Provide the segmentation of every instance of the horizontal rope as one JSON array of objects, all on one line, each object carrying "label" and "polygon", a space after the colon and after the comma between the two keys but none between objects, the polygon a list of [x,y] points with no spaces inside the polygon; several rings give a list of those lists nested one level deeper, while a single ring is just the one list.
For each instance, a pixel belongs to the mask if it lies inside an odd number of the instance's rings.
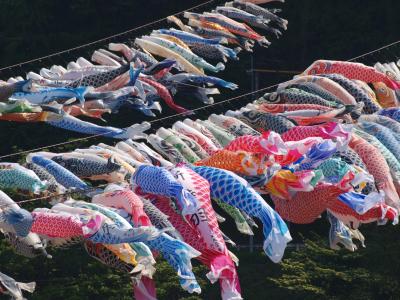
[{"label": "horizontal rope", "polygon": [[[112,39],[121,36],[134,32],[141,29],[161,22],[167,20],[168,16],[145,24],[125,31],[94,41],[64,50],[57,52],[41,57],[29,60],[19,63],[5,67],[0,68],[0,72],[9,69],[7,70],[17,67],[39,61],[44,60],[48,58],[56,56],[76,50],[80,49]],[[209,4],[217,0],[210,0],[200,4],[184,10],[177,12],[171,16],[178,16],[182,14],[187,11],[190,11]]]},{"label": "horizontal rope", "polygon": [[[105,187],[110,184],[108,183],[106,184],[102,184],[95,187],[90,187],[86,189],[72,191],[74,190],[67,191],[63,193],[54,193],[49,195],[28,199],[15,202],[17,205],[31,202],[40,201],[56,197],[73,195],[74,194],[83,194],[89,192],[91,192],[103,187]],[[13,203],[9,204],[6,204],[0,205],[0,209],[13,205]],[[124,183],[122,182],[116,182],[115,184]]]},{"label": "horizontal rope", "polygon": [[250,69],[246,72],[252,73],[250,72],[259,73],[270,73],[287,74],[292,74],[296,75],[302,73],[302,71],[288,70],[283,70],[265,69]]},{"label": "horizontal rope", "polygon": [[[48,148],[52,148],[69,144],[94,138],[104,136],[112,131],[100,134],[79,138],[73,140],[45,146],[28,150],[21,151],[16,153],[9,154],[0,156],[0,160],[7,158],[16,156],[45,149]],[[279,85],[278,83],[274,85],[270,86],[254,91],[244,94],[225,100],[198,108],[191,110],[192,112],[197,111],[232,101],[233,100],[248,96],[253,94],[258,93],[264,90],[270,89]],[[400,44],[400,40],[395,42],[388,44],[375,50],[371,51],[350,59],[346,61],[352,61],[365,56],[371,55],[371,54],[393,46],[399,44]],[[187,113],[179,113],[173,115],[167,116],[163,118],[160,118],[156,120],[149,121],[149,123],[154,123],[158,122],[179,116],[183,115],[187,116]]]},{"label": "horizontal rope", "polygon": [[[4,155],[0,156],[0,160],[20,155],[38,151],[43,149],[52,148],[65,145],[87,140],[98,137],[102,137],[112,132],[113,131],[110,131],[99,134],[86,136],[86,137],[79,138],[64,142],[53,144],[32,149]],[[192,112],[193,112],[205,109],[235,100],[267,90],[278,86],[279,84],[274,85],[270,86],[259,89],[255,91],[250,92],[243,94],[218,102],[204,106],[190,110]],[[183,112],[184,113],[179,113],[161,118],[154,120],[149,121],[150,124],[153,124],[162,121],[180,116],[187,116],[187,113]]]},{"label": "horizontal rope", "polygon": [[400,40],[397,41],[389,44],[388,44],[379,48],[363,54],[352,58],[347,60],[348,61],[350,62],[366,56],[368,56],[372,54],[380,51],[384,49],[386,49],[395,45],[400,44]]}]

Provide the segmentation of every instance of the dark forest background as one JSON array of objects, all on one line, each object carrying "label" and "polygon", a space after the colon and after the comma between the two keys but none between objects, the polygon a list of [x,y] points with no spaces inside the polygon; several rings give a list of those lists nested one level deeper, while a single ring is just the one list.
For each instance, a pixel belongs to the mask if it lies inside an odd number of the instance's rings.
[{"label": "dark forest background", "polygon": [[[290,226],[296,243],[305,244],[299,251],[289,249],[282,264],[274,264],[257,248],[253,254],[245,248],[232,250],[240,257],[239,273],[244,299],[361,299],[400,299],[400,254],[399,228],[389,225],[384,226],[368,225],[361,228],[367,239],[367,247],[354,253],[329,250],[327,239],[329,226],[324,217],[313,224],[304,226]],[[285,4],[274,2],[265,6],[283,8],[281,16],[289,20],[288,29],[279,40],[269,35],[272,45],[267,49],[256,47],[253,54],[241,53],[239,62],[229,62],[225,71],[217,76],[238,83],[240,87],[236,92],[223,91],[216,101],[248,92],[252,89],[265,87],[286,80],[318,58],[345,60],[378,48],[386,44],[399,40],[400,18],[400,0],[371,1],[367,0],[287,0]],[[0,69],[4,67],[73,47],[130,29],[204,2],[189,0],[120,0],[116,1],[94,0],[72,0],[68,1],[52,0],[0,0]],[[106,268],[87,256],[82,247],[53,252],[53,260],[41,258],[28,259],[17,256],[0,239],[0,270],[21,281],[38,281],[37,291],[28,299],[131,299],[131,289],[128,276]],[[73,139],[82,135],[63,131],[44,124],[19,124],[2,122],[0,126],[0,155],[7,154]],[[156,275],[159,299],[217,299],[219,292],[218,285],[211,286],[206,280],[204,267],[194,263],[203,291],[201,296],[191,296],[181,290],[175,273],[160,259]],[[163,22],[108,41],[32,63],[0,71],[0,78],[5,79],[56,64],[64,65],[79,56],[90,57],[91,52],[109,42],[127,41],[158,28],[170,26]],[[400,55],[400,47],[391,47],[358,60],[370,64],[380,61],[397,60]],[[135,112],[124,112],[107,118],[109,126],[126,126],[145,119]],[[246,244],[248,239],[234,231],[232,222],[223,223],[221,228],[239,244]],[[88,141],[50,149],[56,152],[110,140],[93,139]],[[245,104],[251,98],[244,98],[215,107],[211,111],[222,111]],[[188,99],[178,99],[179,103],[191,107],[200,107],[201,103],[193,103]],[[215,1],[197,11],[209,10],[223,1]],[[177,120],[172,118],[156,125],[167,126]],[[198,111],[197,117],[206,117],[212,112]],[[260,232],[255,236],[255,244],[260,243],[262,237]],[[251,73],[251,69],[270,70],[262,73]],[[19,160],[24,158],[17,156],[7,160]],[[166,109],[163,116],[173,112]],[[258,75],[258,84],[253,80]]]}]

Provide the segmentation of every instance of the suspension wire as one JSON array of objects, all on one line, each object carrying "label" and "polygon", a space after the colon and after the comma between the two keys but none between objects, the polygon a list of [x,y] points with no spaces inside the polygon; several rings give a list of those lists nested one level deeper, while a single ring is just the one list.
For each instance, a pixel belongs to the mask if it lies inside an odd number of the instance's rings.
[{"label": "suspension wire", "polygon": [[[104,184],[101,184],[97,186],[93,187],[88,187],[87,189],[75,190],[69,190],[65,192],[59,193],[52,193],[52,194],[34,198],[27,199],[25,200],[15,201],[15,203],[12,203],[0,205],[0,210],[5,207],[7,207],[15,204],[16,203],[17,205],[27,203],[44,200],[50,199],[51,198],[63,196],[64,197],[76,194],[83,194],[95,191],[101,188],[105,187],[110,184],[108,183]],[[125,183],[123,182],[117,182],[114,184]]]},{"label": "suspension wire", "polygon": [[357,59],[372,55],[373,54],[377,52],[379,52],[385,49],[387,49],[395,45],[400,44],[400,40],[394,42],[383,46],[379,48],[363,54],[352,58],[347,60],[349,62],[357,60]]},{"label": "suspension wire", "polygon": [[[87,140],[97,137],[104,136],[110,132],[105,132],[107,133],[98,134],[72,140],[60,143],[50,145],[33,149],[5,155],[1,156],[0,155],[0,159],[11,157],[36,151],[59,146]],[[226,103],[258,93],[277,87],[280,83],[272,85],[253,91],[246,93],[215,103],[207,105],[197,108],[190,110],[193,112],[202,110],[219,105]],[[48,199],[54,197],[66,195],[86,192],[95,190],[101,187],[107,186],[109,184],[104,184],[96,187],[91,187],[85,190],[75,191],[68,191],[64,193],[55,194],[24,200],[19,201],[15,203],[25,203],[43,200]],[[352,58],[346,61],[353,61],[363,57],[366,57],[398,44],[400,44],[400,40],[363,54]],[[161,118],[154,120],[148,122],[152,124],[159,122],[169,119],[181,116],[187,116],[187,112],[183,112]],[[210,3],[216,0],[212,0],[202,4]],[[9,204],[4,206],[11,205]]]},{"label": "suspension wire", "polygon": [[[80,138],[64,142],[54,144],[27,150],[17,152],[0,156],[0,160],[6,158],[17,156],[24,154],[41,150],[48,148],[52,148],[81,141],[85,141],[94,138],[101,137],[106,135],[111,132],[107,132]],[[212,107],[238,99],[266,90],[273,88],[280,84],[276,84],[254,91],[250,92],[234,97],[215,103],[207,105],[197,108],[190,110],[193,112],[206,109]],[[400,40],[395,42],[388,44],[379,48],[363,54],[352,58],[346,61],[353,61],[363,57],[369,56],[382,50],[391,47],[395,45],[400,44]],[[157,123],[162,121],[180,116],[187,116],[187,112],[183,112],[161,118],[154,120],[149,121],[150,125],[151,124]],[[190,85],[185,83],[181,83],[179,84]],[[207,2],[208,3],[216,0],[212,0]]]},{"label": "suspension wire", "polygon": [[[52,148],[65,145],[70,144],[81,141],[85,141],[91,139],[104,136],[112,132],[113,131],[109,131],[98,134],[92,135],[85,137],[75,139],[68,141],[58,143],[27,150],[20,151],[15,153],[8,154],[0,156],[0,160],[7,158],[38,151],[43,149]],[[207,105],[197,108],[191,110],[188,112],[193,112],[206,109],[215,106],[248,96],[254,94],[273,88],[280,84],[276,84],[271,86],[265,87],[258,90],[239,95],[222,101]],[[187,112],[179,113],[164,117],[154,120],[149,121],[148,123],[152,124],[156,123],[180,116],[187,116],[188,114]]]},{"label": "suspension wire", "polygon": [[[167,20],[168,16],[147,23],[139,26],[119,33],[103,38],[84,44],[64,50],[60,51],[41,57],[29,60],[19,63],[5,67],[0,68],[0,72],[5,70],[9,70],[13,68],[20,67],[20,68],[24,65],[39,61],[44,60],[48,58],[58,56],[62,54],[68,53],[68,54],[72,51],[78,50],[93,45],[113,39],[117,37],[123,36],[139,30],[143,28],[157,24],[163,21]],[[210,0],[200,4],[178,12],[173,14],[172,16],[178,16],[182,14],[187,11],[195,10],[196,9],[207,5],[217,0]]]}]

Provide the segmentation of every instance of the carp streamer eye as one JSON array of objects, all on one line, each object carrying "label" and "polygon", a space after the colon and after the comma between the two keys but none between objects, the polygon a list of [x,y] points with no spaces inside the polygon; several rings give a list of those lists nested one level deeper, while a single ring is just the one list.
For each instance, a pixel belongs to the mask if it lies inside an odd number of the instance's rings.
[{"label": "carp streamer eye", "polygon": [[271,93],[268,97],[268,101],[274,103],[278,102],[279,100],[279,98],[278,93],[275,92]]}]

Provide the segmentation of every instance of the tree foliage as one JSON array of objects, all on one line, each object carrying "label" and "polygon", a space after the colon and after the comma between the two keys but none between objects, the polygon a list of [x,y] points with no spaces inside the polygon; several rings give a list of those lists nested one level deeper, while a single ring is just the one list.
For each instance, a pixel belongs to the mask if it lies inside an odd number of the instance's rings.
[{"label": "tree foliage", "polygon": [[[378,227],[371,225],[365,227],[363,231],[367,239],[367,247],[351,254],[348,250],[335,251],[328,248],[327,237],[310,231],[303,237],[305,246],[299,250],[288,249],[281,264],[273,264],[260,249],[251,254],[247,250],[235,251],[240,260],[238,270],[244,299],[391,299],[397,299],[400,292],[399,276],[400,261],[398,253],[400,241],[394,237],[399,233],[399,229],[390,225]],[[12,276],[21,281],[37,280],[38,290],[28,299],[132,299],[132,289],[129,276],[110,269],[88,256],[81,246],[75,246],[67,250],[52,251],[53,259],[49,260],[41,257],[29,259],[18,256],[3,241],[0,245],[0,257],[1,271]],[[194,260],[194,271],[202,289],[202,295],[190,295],[181,289],[175,272],[162,258],[158,258],[156,277],[158,299],[180,299],[185,300],[218,299],[219,295],[218,283],[211,285],[206,278],[207,269]]]}]

